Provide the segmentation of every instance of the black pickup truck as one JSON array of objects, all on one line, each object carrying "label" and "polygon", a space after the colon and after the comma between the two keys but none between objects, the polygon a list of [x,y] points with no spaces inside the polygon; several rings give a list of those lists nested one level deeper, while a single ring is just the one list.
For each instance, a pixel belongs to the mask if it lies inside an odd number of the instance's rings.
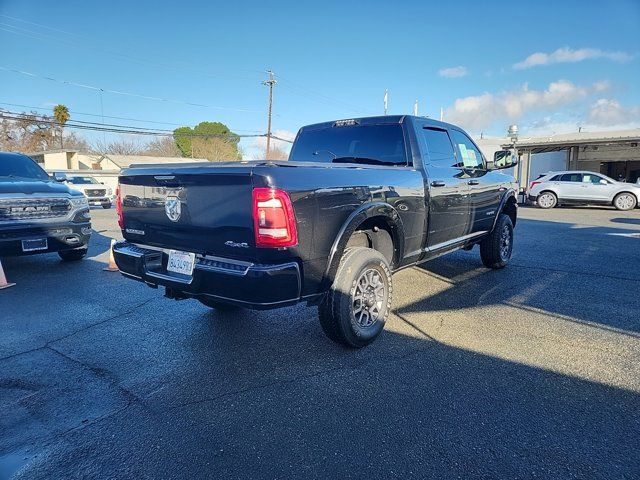
[{"label": "black pickup truck", "polygon": [[212,308],[275,308],[303,301],[318,305],[321,327],[331,340],[353,347],[362,347],[373,341],[381,332],[391,307],[392,273],[446,253],[478,244],[484,266],[502,269],[511,257],[517,213],[514,178],[495,170],[513,166],[518,160],[508,152],[499,152],[488,162],[472,139],[460,127],[416,116],[386,116],[335,121],[302,127],[298,133],[288,161],[244,161],[231,163],[135,166],[121,172],[115,205],[125,241],[114,244],[114,258],[123,275],[156,286],[166,286],[166,296],[175,299],[193,298]]},{"label": "black pickup truck", "polygon": [[0,256],[18,256],[52,252],[56,252],[65,261],[81,260],[86,254],[91,232],[89,205],[87,199],[82,193],[50,178],[46,172],[31,158],[17,153],[0,152]]}]

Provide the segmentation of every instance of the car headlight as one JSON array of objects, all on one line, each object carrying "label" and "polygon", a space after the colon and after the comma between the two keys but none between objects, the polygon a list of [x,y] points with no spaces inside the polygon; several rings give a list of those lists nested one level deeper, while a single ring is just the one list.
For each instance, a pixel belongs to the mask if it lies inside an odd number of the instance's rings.
[{"label": "car headlight", "polygon": [[107,195],[110,196],[114,193],[113,192],[111,188],[107,188]]},{"label": "car headlight", "polygon": [[84,196],[80,197],[75,197],[70,199],[72,206],[77,207],[84,207],[84,206],[88,207],[88,199]]}]

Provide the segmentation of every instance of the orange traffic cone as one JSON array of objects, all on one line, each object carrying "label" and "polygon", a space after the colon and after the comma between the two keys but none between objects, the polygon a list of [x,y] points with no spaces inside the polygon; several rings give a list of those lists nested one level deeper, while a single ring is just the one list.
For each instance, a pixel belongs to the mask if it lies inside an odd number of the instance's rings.
[{"label": "orange traffic cone", "polygon": [[119,271],[119,270],[115,262],[113,252],[113,247],[117,240],[113,239],[111,241],[109,252],[109,262],[107,267],[103,268],[104,271],[111,271],[109,272]]},{"label": "orange traffic cone", "polygon": [[1,260],[0,263],[0,290],[3,289],[8,288],[15,285],[15,283],[8,283],[2,265]]}]

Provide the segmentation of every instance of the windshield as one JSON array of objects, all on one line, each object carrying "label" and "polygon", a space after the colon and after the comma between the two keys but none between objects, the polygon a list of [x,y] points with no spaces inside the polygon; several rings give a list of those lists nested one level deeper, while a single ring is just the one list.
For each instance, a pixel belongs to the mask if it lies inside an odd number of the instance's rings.
[{"label": "windshield", "polygon": [[68,182],[74,184],[99,184],[99,183],[95,178],[91,177],[68,177]]},{"label": "windshield", "polygon": [[14,178],[14,177],[38,180],[49,180],[49,177],[45,171],[39,166],[31,158],[21,154],[0,154],[0,177]]},{"label": "windshield", "polygon": [[406,166],[407,162],[402,126],[398,124],[385,124],[383,125],[355,125],[335,127],[329,127],[313,130],[302,130],[298,136],[290,155],[289,160],[294,161],[306,161],[332,163],[360,163],[378,165],[389,165]]}]

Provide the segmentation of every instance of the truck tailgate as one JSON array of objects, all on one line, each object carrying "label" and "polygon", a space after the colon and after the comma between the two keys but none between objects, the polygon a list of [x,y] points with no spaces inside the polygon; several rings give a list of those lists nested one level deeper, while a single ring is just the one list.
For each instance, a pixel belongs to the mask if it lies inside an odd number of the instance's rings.
[{"label": "truck tailgate", "polygon": [[250,166],[236,165],[232,167],[202,166],[155,169],[135,168],[124,171],[120,178],[120,191],[124,220],[124,235],[126,240],[147,245],[209,255],[251,259],[254,249],[252,209],[252,172]]}]

